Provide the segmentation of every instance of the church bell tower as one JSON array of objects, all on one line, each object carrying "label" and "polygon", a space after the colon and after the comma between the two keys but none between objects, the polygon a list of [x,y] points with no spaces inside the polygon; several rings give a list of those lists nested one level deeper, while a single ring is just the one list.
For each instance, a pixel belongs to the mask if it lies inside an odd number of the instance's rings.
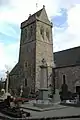
[{"label": "church bell tower", "polygon": [[[21,37],[20,46],[19,59],[18,63],[22,66],[23,66],[24,77],[25,79],[25,83],[32,91],[36,91],[38,89],[42,87],[43,81],[41,78],[41,67],[40,67],[44,61],[45,61],[47,68],[47,86],[45,87],[48,87],[51,82],[50,77],[52,73],[52,65],[54,61],[53,60],[53,48],[52,31],[52,23],[50,22],[46,13],[45,6],[43,6],[43,8],[34,14],[29,16],[27,20],[21,23]],[[19,78],[20,80],[20,77]]]}]

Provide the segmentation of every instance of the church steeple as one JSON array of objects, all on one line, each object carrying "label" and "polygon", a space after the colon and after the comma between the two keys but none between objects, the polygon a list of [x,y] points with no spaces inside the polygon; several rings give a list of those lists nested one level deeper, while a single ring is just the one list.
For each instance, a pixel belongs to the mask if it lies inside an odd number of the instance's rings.
[{"label": "church steeple", "polygon": [[[20,50],[19,57],[18,66],[21,66],[23,70],[23,75],[22,73],[23,77],[23,83],[25,83],[24,79],[25,80],[27,80],[27,85],[31,90],[31,88],[35,91],[36,89],[42,87],[39,85],[41,85],[40,83],[42,82],[40,76],[41,74],[40,65],[43,63],[41,62],[43,58],[45,59],[47,64],[48,64],[49,67],[48,68],[47,75],[48,73],[48,79],[50,74],[51,76],[52,70],[51,65],[53,61],[53,49],[52,32],[52,25],[48,18],[45,8],[45,6],[43,6],[43,8],[32,15],[29,15],[28,19],[21,23],[21,35],[20,46]],[[19,79],[21,79],[22,81],[22,76],[19,75]],[[51,84],[51,82],[52,81],[48,80],[48,84]],[[26,67],[24,67],[25,63],[27,63]]]}]

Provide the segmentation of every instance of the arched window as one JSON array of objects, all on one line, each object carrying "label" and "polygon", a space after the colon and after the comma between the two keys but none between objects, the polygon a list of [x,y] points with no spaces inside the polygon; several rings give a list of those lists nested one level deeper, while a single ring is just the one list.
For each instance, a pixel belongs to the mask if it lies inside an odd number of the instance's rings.
[{"label": "arched window", "polygon": [[67,83],[66,82],[65,79],[65,75],[63,75],[63,84]]},{"label": "arched window", "polygon": [[41,35],[44,40],[44,29],[45,28],[41,27],[40,32]]},{"label": "arched window", "polygon": [[49,41],[49,30],[47,28],[46,33],[47,38]]},{"label": "arched window", "polygon": [[33,29],[31,25],[30,30],[32,36]]},{"label": "arched window", "polygon": [[29,63],[25,62],[25,66],[27,69],[28,64]]},{"label": "arched window", "polygon": [[25,77],[25,86],[27,86],[27,79]]}]

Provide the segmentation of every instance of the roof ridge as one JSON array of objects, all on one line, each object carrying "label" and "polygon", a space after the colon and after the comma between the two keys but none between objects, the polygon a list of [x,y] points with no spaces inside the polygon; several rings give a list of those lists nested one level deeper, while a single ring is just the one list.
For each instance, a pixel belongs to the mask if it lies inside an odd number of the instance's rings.
[{"label": "roof ridge", "polygon": [[75,49],[80,48],[80,46],[76,46],[76,47],[69,48],[64,50],[59,50],[61,51],[54,52],[54,54],[60,52],[62,52]]},{"label": "roof ridge", "polygon": [[38,13],[42,13],[40,12],[44,9],[43,8],[39,10],[33,14],[32,15],[30,14],[29,18],[38,14],[41,15]]}]

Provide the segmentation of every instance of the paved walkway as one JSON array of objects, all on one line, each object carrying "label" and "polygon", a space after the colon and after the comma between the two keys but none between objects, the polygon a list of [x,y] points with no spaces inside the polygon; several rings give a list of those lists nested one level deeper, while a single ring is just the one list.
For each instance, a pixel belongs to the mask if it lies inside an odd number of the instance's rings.
[{"label": "paved walkway", "polygon": [[[68,116],[80,115],[80,108],[68,107],[67,108],[54,110],[44,111],[43,112],[33,111],[25,109],[25,111],[29,111],[31,114],[32,118],[41,118],[46,117],[44,118],[49,117],[55,117]],[[77,119],[76,117],[75,120]],[[80,118],[78,119],[80,120]]]},{"label": "paved walkway", "polygon": [[[33,112],[33,108],[35,107],[32,107],[32,110],[28,108],[30,107],[33,105],[31,104],[27,104],[29,103],[23,105],[25,109],[23,110],[30,112],[31,113],[31,117],[34,118],[39,118],[46,117],[44,118],[49,117],[57,117],[61,116],[59,117],[64,116],[69,116],[80,115],[80,108],[78,107],[79,108],[73,107],[67,107],[69,106],[66,107],[58,104],[54,105],[53,109],[49,110],[43,110],[39,112],[38,110],[34,110]],[[64,119],[67,120],[79,120],[76,118],[71,118],[69,119]],[[78,119],[80,120],[80,118]]]}]

